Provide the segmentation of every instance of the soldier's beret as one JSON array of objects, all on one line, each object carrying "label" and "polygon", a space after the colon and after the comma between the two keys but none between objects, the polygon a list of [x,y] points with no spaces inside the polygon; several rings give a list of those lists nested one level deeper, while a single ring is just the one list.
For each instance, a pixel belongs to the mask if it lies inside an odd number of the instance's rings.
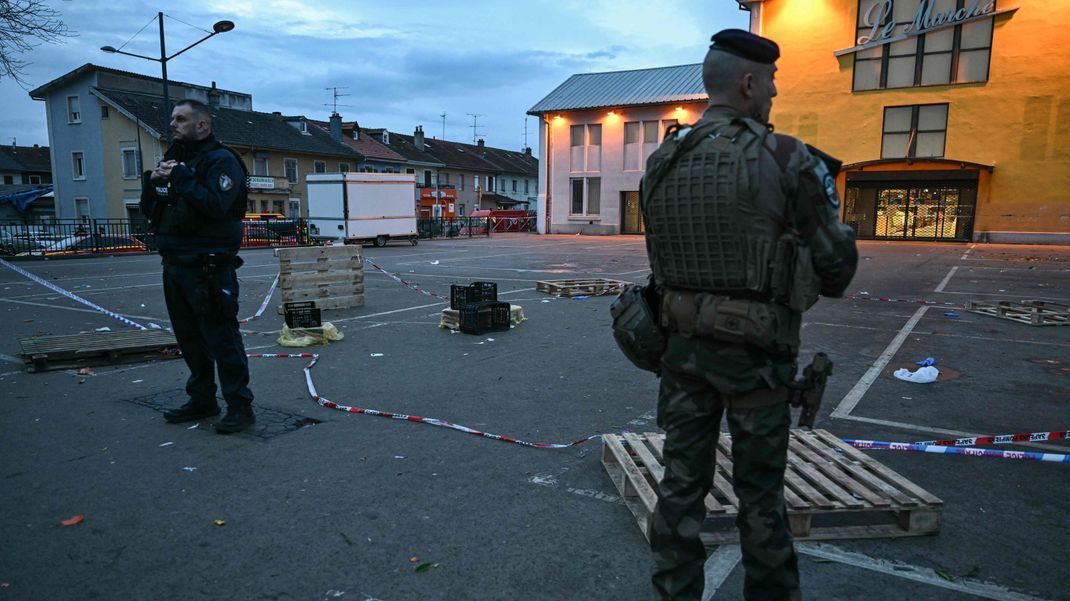
[{"label": "soldier's beret", "polygon": [[771,40],[740,29],[725,29],[712,36],[710,49],[727,52],[758,63],[773,64],[780,56],[779,46]]}]

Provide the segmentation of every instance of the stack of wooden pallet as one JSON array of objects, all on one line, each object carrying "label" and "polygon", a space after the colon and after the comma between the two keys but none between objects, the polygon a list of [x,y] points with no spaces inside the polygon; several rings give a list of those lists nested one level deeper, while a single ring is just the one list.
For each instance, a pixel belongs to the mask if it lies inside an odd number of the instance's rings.
[{"label": "stack of wooden pallet", "polygon": [[536,291],[563,297],[586,296],[596,296],[618,291],[628,282],[601,278],[586,278],[584,279],[575,279],[540,281],[536,283]]},{"label": "stack of wooden pallet", "polygon": [[1045,301],[1028,300],[1017,303],[1010,301],[1002,301],[992,302],[971,300],[967,302],[966,309],[971,312],[1007,319],[1034,326],[1047,325],[1070,325],[1070,306],[1062,304]]},{"label": "stack of wooden pallet", "polygon": [[[279,287],[283,302],[315,300],[316,307],[325,310],[364,306],[364,280],[363,259],[360,245],[279,249],[280,282]],[[284,308],[281,303],[278,307],[278,314],[284,314]]]},{"label": "stack of wooden pallet", "polygon": [[172,333],[164,330],[141,330],[125,329],[120,331],[96,332],[84,332],[72,335],[45,336],[21,340],[22,354],[30,372],[89,367],[174,358],[179,357],[177,343]]}]

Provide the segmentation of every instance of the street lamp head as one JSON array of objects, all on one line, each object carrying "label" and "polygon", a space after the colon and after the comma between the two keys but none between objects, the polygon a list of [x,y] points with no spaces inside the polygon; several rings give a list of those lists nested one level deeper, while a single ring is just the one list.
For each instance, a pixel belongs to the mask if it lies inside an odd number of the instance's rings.
[{"label": "street lamp head", "polygon": [[222,33],[230,31],[234,29],[235,25],[232,21],[226,20],[216,22],[213,26],[213,31],[216,33]]},{"label": "street lamp head", "polygon": [[114,47],[110,46],[104,46],[99,49],[107,53],[116,53],[117,51]]}]

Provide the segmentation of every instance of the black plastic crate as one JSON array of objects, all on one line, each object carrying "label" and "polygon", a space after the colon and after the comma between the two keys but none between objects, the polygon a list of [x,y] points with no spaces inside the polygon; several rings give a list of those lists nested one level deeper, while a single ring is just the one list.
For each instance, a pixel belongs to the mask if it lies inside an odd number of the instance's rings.
[{"label": "black plastic crate", "polygon": [[459,318],[460,330],[466,333],[479,335],[487,332],[508,331],[510,327],[510,304],[506,302],[492,301],[481,302],[468,304],[459,310]]},{"label": "black plastic crate", "polygon": [[486,282],[476,281],[467,286],[461,285],[451,285],[451,298],[450,309],[459,310],[469,304],[490,301],[497,301],[497,287],[495,282]]},{"label": "black plastic crate", "polygon": [[315,306],[315,301],[303,301],[301,302],[290,302],[284,303],[284,317],[286,325],[290,328],[308,328],[321,327],[321,310]]}]

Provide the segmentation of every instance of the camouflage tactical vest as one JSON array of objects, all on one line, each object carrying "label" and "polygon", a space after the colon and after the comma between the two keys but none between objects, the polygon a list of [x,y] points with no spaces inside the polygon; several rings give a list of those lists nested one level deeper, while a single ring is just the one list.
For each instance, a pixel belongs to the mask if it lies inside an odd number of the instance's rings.
[{"label": "camouflage tactical vest", "polygon": [[[785,236],[786,222],[784,215],[772,215],[758,207],[786,206],[779,185],[759,186],[760,178],[779,178],[777,172],[761,173],[760,165],[768,128],[752,119],[701,121],[694,126],[670,129],[664,143],[648,159],[641,198],[651,268],[659,285],[758,300],[773,300],[784,295],[791,287],[791,267],[795,244],[791,236]],[[779,198],[757,199],[760,194],[777,194]]]}]

